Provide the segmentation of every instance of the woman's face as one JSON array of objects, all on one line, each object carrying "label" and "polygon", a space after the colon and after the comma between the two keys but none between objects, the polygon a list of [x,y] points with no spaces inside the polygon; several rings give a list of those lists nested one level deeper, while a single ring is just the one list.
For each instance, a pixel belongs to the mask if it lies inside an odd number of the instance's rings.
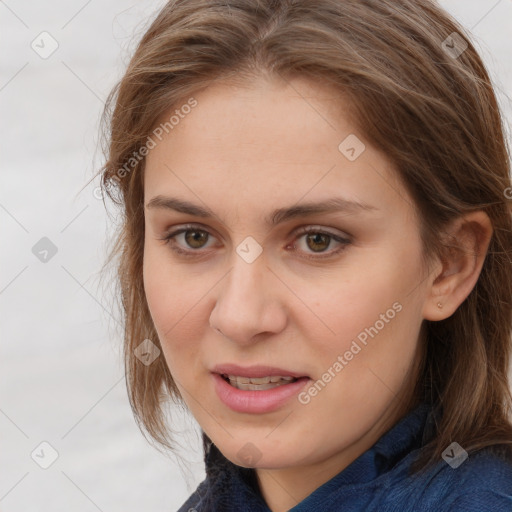
[{"label": "woman's face", "polygon": [[[279,469],[312,466],[334,473],[368,449],[395,422],[394,411],[404,403],[402,394],[415,358],[426,295],[419,227],[412,200],[397,180],[385,155],[374,149],[350,121],[340,99],[330,90],[300,78],[286,84],[261,80],[241,89],[217,82],[194,97],[198,104],[180,111],[148,154],[145,172],[145,237],[143,274],[146,296],[166,361],[185,402],[207,435],[231,461],[243,466]],[[195,207],[195,212],[177,211],[175,200]],[[187,229],[165,243],[166,234]],[[309,212],[302,206],[316,204]]]}]

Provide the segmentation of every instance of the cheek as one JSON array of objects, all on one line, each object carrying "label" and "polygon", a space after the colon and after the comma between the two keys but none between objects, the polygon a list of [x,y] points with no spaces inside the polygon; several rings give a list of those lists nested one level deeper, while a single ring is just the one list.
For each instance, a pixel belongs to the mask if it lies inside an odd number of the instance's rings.
[{"label": "cheek", "polygon": [[147,302],[154,323],[162,344],[166,345],[168,339],[182,339],[174,335],[181,329],[181,319],[186,318],[187,309],[190,309],[187,293],[188,288],[182,283],[178,272],[172,269],[167,258],[165,258],[165,249],[152,247],[146,243],[144,252],[143,275],[144,288]]},{"label": "cheek", "polygon": [[167,274],[167,266],[162,264],[161,258],[158,251],[151,247],[146,241],[144,250],[143,271],[143,277],[144,289],[147,301],[153,321],[158,331],[170,328],[166,324],[168,317],[165,312],[169,312],[174,310],[175,294],[169,293],[172,288],[172,284],[171,276]]},{"label": "cheek", "polygon": [[204,335],[202,328],[209,328],[207,322],[205,327],[200,320],[208,303],[206,295],[213,284],[198,275],[197,280],[192,276],[171,265],[169,258],[161,247],[151,247],[146,245],[144,254],[143,273],[143,279],[146,298],[151,316],[161,343],[165,358],[171,372],[177,375],[185,368],[192,368],[199,355],[199,349],[200,341]]},{"label": "cheek", "polygon": [[[343,370],[338,364],[336,376],[344,374],[346,378],[338,378],[336,385],[351,386],[366,380],[370,388],[379,383],[378,377],[371,373],[369,368],[393,387],[403,376],[411,364],[416,348],[416,342],[421,322],[421,304],[411,292],[417,284],[420,269],[410,264],[419,255],[389,250],[378,255],[372,264],[363,261],[358,271],[354,271],[337,281],[330,281],[307,295],[305,287],[301,296],[314,314],[307,312],[301,321],[319,364],[316,371],[327,372],[342,357]],[[368,374],[362,381],[362,373]]]},{"label": "cheek", "polygon": [[302,291],[298,290],[297,294],[309,308],[305,309],[303,304],[300,309],[303,313],[301,323],[308,332],[316,334],[316,342],[323,351],[347,351],[353,339],[380,320],[380,315],[389,312],[386,318],[398,316],[392,306],[400,297],[396,284],[390,277],[389,273],[370,269],[365,271],[351,272],[350,276],[330,281],[322,286],[305,287]]}]

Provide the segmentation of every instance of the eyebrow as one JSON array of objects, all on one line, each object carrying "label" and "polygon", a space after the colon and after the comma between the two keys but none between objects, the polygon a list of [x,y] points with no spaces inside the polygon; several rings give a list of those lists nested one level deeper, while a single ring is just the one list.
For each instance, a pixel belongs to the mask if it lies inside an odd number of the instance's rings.
[{"label": "eyebrow", "polygon": [[[359,202],[345,199],[340,197],[336,197],[316,202],[308,202],[302,203],[288,207],[276,209],[270,215],[264,219],[266,224],[270,226],[274,226],[280,223],[296,218],[316,214],[339,212],[345,212],[351,214],[361,213],[373,211],[378,211],[376,207],[363,202]],[[157,195],[150,200],[146,206],[147,209],[168,209],[198,217],[207,218],[216,217],[213,211],[206,207],[196,205],[187,201],[172,197]]]}]

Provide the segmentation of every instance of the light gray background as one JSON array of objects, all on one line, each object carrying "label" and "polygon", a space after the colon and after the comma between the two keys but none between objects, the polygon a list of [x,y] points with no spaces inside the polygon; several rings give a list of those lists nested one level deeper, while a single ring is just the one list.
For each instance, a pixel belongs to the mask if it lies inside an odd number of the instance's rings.
[{"label": "light gray background", "polygon": [[[135,424],[127,398],[121,359],[121,330],[112,307],[112,287],[99,279],[99,270],[106,256],[106,241],[114,229],[101,201],[94,194],[98,181],[86,185],[103,160],[97,146],[99,117],[107,94],[124,70],[136,43],[164,1],[82,0],[45,2],[0,0],[1,73],[0,78],[1,159],[0,216],[2,239],[0,287],[1,362],[0,443],[0,512],[62,511],[86,512],[175,511],[204,477],[197,425],[188,415],[177,412],[176,426],[181,458],[163,456],[147,443]],[[507,120],[512,119],[512,55],[510,39],[512,0],[446,0],[439,2],[474,33],[474,40],[492,75]],[[45,30],[60,44],[55,53],[43,60],[31,47],[31,42]],[[45,440],[56,449],[60,457],[47,469],[40,468],[30,455]],[[50,238],[58,252],[44,264],[32,253],[32,248],[42,237]]]}]

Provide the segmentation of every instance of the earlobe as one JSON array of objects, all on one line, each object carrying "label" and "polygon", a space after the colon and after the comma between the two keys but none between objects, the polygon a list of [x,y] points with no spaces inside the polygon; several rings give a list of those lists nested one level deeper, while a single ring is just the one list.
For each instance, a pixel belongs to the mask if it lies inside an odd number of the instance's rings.
[{"label": "earlobe", "polygon": [[446,249],[442,261],[433,276],[425,300],[423,315],[425,319],[433,321],[443,320],[451,316],[468,296],[476,284],[481,271],[493,232],[492,224],[487,214],[483,211],[475,211],[456,219],[446,235],[450,242],[445,244]]}]

